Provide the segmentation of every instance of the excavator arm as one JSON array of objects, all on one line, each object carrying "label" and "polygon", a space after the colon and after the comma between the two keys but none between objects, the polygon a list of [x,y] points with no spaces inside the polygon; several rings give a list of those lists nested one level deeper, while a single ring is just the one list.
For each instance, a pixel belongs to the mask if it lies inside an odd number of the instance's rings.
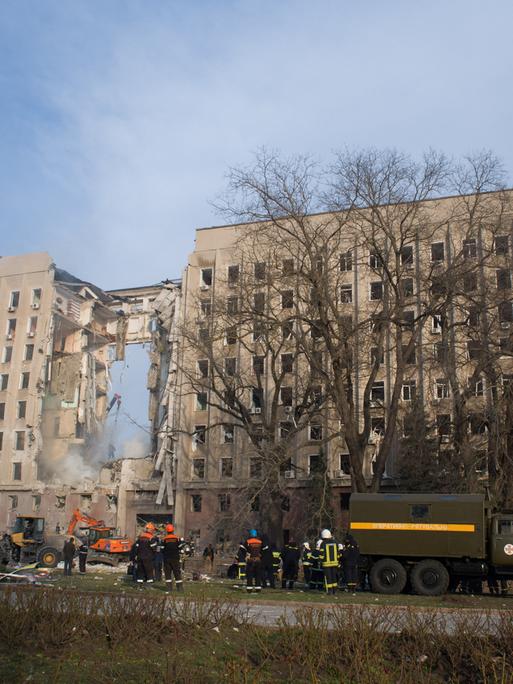
[{"label": "excavator arm", "polygon": [[105,524],[103,520],[98,520],[86,514],[81,512],[79,509],[75,509],[70,520],[67,530],[67,535],[72,535],[76,527],[79,522],[84,522],[89,527],[105,527]]}]

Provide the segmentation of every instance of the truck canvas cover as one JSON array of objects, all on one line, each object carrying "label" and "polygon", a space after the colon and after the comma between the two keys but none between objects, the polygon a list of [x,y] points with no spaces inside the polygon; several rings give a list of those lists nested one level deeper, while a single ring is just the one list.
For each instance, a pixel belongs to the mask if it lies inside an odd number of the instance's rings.
[{"label": "truck canvas cover", "polygon": [[350,495],[350,532],[357,538],[362,554],[389,556],[460,557],[485,558],[485,520],[484,497],[480,495],[422,494],[355,494]]}]

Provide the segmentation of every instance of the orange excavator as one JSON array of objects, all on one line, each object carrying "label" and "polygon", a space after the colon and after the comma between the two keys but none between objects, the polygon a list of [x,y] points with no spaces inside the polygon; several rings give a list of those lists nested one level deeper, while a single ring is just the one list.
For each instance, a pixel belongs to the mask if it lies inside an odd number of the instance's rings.
[{"label": "orange excavator", "polygon": [[[82,512],[78,509],[75,509],[67,529],[67,536],[75,535],[80,538],[86,536],[89,548],[88,562],[102,562],[112,565],[117,565],[119,561],[128,559],[132,543],[127,537],[114,536],[115,528],[106,526],[103,520],[98,520]],[[78,523],[86,523],[82,526],[77,528]]]}]

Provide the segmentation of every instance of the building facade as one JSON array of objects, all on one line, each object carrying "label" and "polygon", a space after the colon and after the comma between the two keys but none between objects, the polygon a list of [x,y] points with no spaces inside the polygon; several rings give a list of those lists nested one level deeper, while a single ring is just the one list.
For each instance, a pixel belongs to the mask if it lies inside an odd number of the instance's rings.
[{"label": "building facade", "polygon": [[[280,236],[282,218],[274,224],[243,224],[200,229],[183,278],[183,334],[181,354],[181,433],[177,469],[176,518],[183,533],[207,541],[237,541],[238,529],[258,520],[257,507],[253,512],[239,499],[251,498],[255,466],[255,442],[248,434],[248,422],[268,440],[295,433],[289,456],[282,461],[285,534],[309,531],[301,517],[320,461],[326,462],[330,481],[329,494],[334,523],[343,527],[352,485],[347,430],[326,389],[336,373],[321,327],[326,313],[342,350],[347,341],[346,361],[357,430],[369,424],[364,452],[363,474],[369,485],[389,422],[393,421],[392,444],[385,465],[383,486],[397,487],[397,460],[413,406],[420,406],[436,445],[438,460],[453,458],[455,440],[464,478],[475,477],[477,487],[487,479],[494,406],[503,399],[513,371],[510,348],[512,317],[511,280],[512,229],[511,191],[476,198],[452,197],[423,203],[421,207],[387,207],[344,214],[321,214],[301,218],[302,242]],[[238,410],[221,394],[216,378],[232,376]],[[319,397],[318,411],[296,426],[295,419],[304,415],[305,398],[313,393]],[[268,331],[280,328],[282,333],[277,347]],[[265,435],[269,424],[276,435]],[[315,296],[325,300],[313,305]]]}]

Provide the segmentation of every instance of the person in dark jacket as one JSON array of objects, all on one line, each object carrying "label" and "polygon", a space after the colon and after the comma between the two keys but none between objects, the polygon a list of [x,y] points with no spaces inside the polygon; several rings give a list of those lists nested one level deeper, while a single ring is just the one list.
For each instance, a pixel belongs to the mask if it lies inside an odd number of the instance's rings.
[{"label": "person in dark jacket", "polygon": [[162,580],[163,562],[163,549],[161,540],[157,537],[155,537],[156,543],[155,554],[153,562],[154,570],[154,575],[155,581],[159,582]]},{"label": "person in dark jacket", "polygon": [[258,537],[256,530],[252,529],[249,537],[245,543],[244,547],[246,554],[246,565],[247,591],[250,592],[254,589],[257,592],[261,591],[262,585],[262,553],[263,543]]},{"label": "person in dark jacket", "polygon": [[211,543],[209,543],[207,547],[206,546],[203,552],[203,558],[204,560],[209,562],[210,566],[211,573],[214,569],[214,563],[216,551]]},{"label": "person in dark jacket", "polygon": [[86,567],[88,551],[88,546],[86,542],[82,542],[78,548],[79,570],[79,574],[86,574]]},{"label": "person in dark jacket", "polygon": [[72,565],[76,550],[74,539],[73,537],[69,537],[65,542],[63,548],[64,570],[64,575],[70,576],[72,573]]},{"label": "person in dark jacket", "polygon": [[181,568],[181,559],[180,555],[182,543],[180,539],[174,532],[174,527],[171,523],[166,526],[166,535],[162,541],[162,549],[164,569],[165,579],[167,588],[171,591],[174,576],[177,591],[183,590],[183,584]]},{"label": "person in dark jacket", "polygon": [[304,542],[302,549],[301,560],[303,569],[304,583],[306,588],[309,589],[310,585],[312,562],[311,551],[309,542]]},{"label": "person in dark jacket", "polygon": [[275,580],[273,564],[273,545],[270,544],[267,537],[263,536],[262,540],[263,544],[262,551],[262,586],[264,587],[268,586],[274,589],[275,587]]},{"label": "person in dark jacket", "polygon": [[140,534],[137,540],[136,545],[137,577],[137,582],[141,583],[145,582],[150,583],[154,583],[154,568],[153,564],[157,545],[157,540],[155,536],[155,529],[154,524],[150,523],[146,525],[144,532]]},{"label": "person in dark jacket", "polygon": [[324,591],[324,574],[321,562],[321,551],[317,548],[313,548],[310,553],[311,562],[309,588],[315,590]]},{"label": "person in dark jacket", "polygon": [[299,568],[300,552],[299,548],[293,540],[289,540],[281,554],[283,566],[282,581],[281,585],[283,589],[287,588],[290,590],[294,588],[294,582],[297,581]]},{"label": "person in dark jacket", "polygon": [[345,538],[342,553],[342,564],[345,583],[348,591],[354,592],[358,585],[358,566],[360,555],[358,543],[352,535],[348,533]]}]

